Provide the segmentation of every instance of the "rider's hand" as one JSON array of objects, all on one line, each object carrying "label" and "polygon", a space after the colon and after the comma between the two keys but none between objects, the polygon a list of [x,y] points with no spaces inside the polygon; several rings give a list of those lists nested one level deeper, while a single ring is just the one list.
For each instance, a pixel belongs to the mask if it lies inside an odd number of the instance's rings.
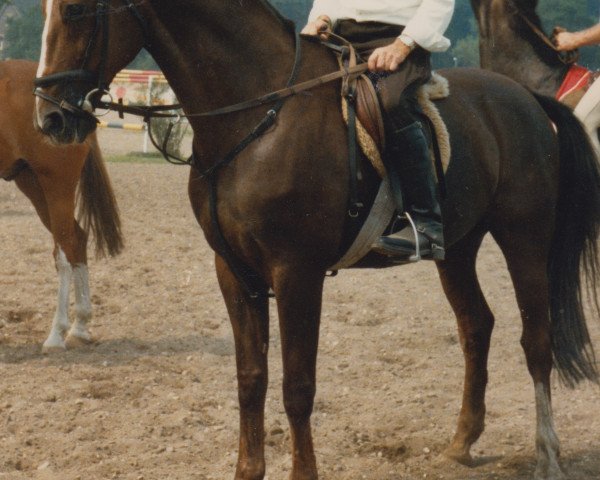
[{"label": "rider's hand", "polygon": [[556,46],[559,51],[568,51],[577,49],[580,45],[579,34],[565,31],[560,31],[555,35],[554,39]]},{"label": "rider's hand", "polygon": [[331,20],[328,16],[322,15],[315,20],[309,23],[302,29],[301,33],[307,35],[315,36],[321,34],[321,38],[326,38],[326,35],[322,35],[331,31]]},{"label": "rider's hand", "polygon": [[399,66],[408,56],[412,50],[412,49],[398,38],[392,44],[379,48],[375,49],[368,59],[368,67],[370,71],[375,72],[396,71]]}]

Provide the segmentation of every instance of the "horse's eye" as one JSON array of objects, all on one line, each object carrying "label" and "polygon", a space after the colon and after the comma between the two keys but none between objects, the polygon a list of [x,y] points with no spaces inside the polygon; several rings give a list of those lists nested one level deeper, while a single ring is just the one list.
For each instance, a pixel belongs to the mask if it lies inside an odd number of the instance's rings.
[{"label": "horse's eye", "polygon": [[64,9],[63,14],[63,18],[65,22],[74,22],[80,20],[85,16],[87,9],[86,5],[78,3],[71,4],[67,4]]}]

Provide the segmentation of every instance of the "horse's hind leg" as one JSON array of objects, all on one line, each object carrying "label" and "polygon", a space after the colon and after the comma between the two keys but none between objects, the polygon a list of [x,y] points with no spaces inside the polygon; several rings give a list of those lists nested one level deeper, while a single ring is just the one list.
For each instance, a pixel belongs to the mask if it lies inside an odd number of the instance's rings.
[{"label": "horse's hind leg", "polygon": [[465,361],[465,371],[462,406],[455,435],[449,447],[443,453],[452,459],[467,465],[473,463],[470,451],[471,447],[483,432],[486,409],[485,404],[485,392],[488,378],[487,363],[490,340],[494,324],[494,318],[486,302],[478,282],[475,268],[477,252],[480,246],[484,232],[472,234],[448,250],[445,261],[437,263],[439,273],[445,293],[457,318],[460,339]]},{"label": "horse's hind leg", "polygon": [[492,232],[504,253],[514,286],[523,324],[521,343],[525,353],[528,369],[534,383],[536,408],[536,436],[537,464],[535,472],[535,480],[557,480],[565,478],[558,463],[559,451],[559,443],[553,423],[550,388],[550,377],[552,366],[551,335],[549,313],[547,262],[551,234],[548,230],[553,223],[551,214],[544,219],[543,212],[538,211],[536,218],[540,219],[539,223],[521,222],[506,231]]},{"label": "horse's hind leg", "polygon": [[73,267],[73,276],[75,300],[75,319],[65,339],[65,343],[68,348],[72,348],[91,343],[93,339],[89,329],[89,322],[92,316],[92,309],[89,285],[89,276],[87,262],[87,234],[75,223],[75,228],[77,260]]},{"label": "horse's hind leg", "polygon": [[238,462],[235,476],[235,480],[262,480],[265,473],[264,444],[264,410],[268,378],[267,365],[267,357],[269,341],[269,327],[268,300],[265,298],[251,299],[222,258],[217,255],[216,260],[217,273],[222,293],[225,300],[232,326],[235,341],[240,417],[240,428]]}]

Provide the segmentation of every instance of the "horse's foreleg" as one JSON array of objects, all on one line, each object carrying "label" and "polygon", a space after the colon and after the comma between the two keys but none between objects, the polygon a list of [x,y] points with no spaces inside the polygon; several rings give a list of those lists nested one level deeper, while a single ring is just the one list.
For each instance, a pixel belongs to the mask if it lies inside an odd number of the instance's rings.
[{"label": "horse's foreleg", "polygon": [[55,252],[56,266],[59,278],[59,288],[57,309],[51,333],[43,347],[45,351],[66,347],[63,336],[69,328],[68,313],[70,287],[73,276],[74,267],[79,265],[85,261],[81,256],[81,241],[76,232],[78,227],[74,219],[75,211],[75,195],[78,178],[72,175],[65,174],[42,175],[38,177],[46,199],[51,230],[56,247]]},{"label": "horse's foreleg", "polygon": [[[534,382],[536,409],[536,436],[537,464],[535,474],[535,480],[557,480],[565,478],[558,463],[559,451],[559,441],[555,431],[552,414],[550,390],[550,377],[552,366],[551,335],[549,315],[547,265],[547,251],[544,240],[530,234],[519,235],[513,230],[508,235],[495,235],[504,252],[515,289],[517,300],[521,313],[523,328],[521,343],[525,353],[528,369]],[[537,231],[534,227],[529,231]],[[538,231],[544,231],[542,227]]]},{"label": "horse's foreleg", "polygon": [[274,288],[277,300],[281,337],[284,374],[283,381],[283,390],[284,404],[291,430],[293,464],[290,480],[314,480],[318,477],[311,432],[310,418],[312,413],[316,386],[315,374],[324,276],[325,272],[306,265],[292,265],[280,270],[274,278]]},{"label": "horse's foreleg", "polygon": [[59,283],[57,298],[57,306],[49,335],[43,345],[43,352],[46,353],[56,350],[62,350],[66,348],[64,340],[64,336],[69,327],[68,312],[70,287],[73,271],[71,264],[68,261],[63,251],[59,247],[55,251],[55,264],[57,271]]},{"label": "horse's foreleg", "polygon": [[437,264],[439,273],[445,293],[457,318],[460,339],[465,361],[465,371],[462,406],[455,435],[450,445],[443,453],[450,458],[464,464],[472,464],[472,459],[470,452],[471,447],[483,432],[486,409],[485,404],[485,392],[488,378],[487,363],[491,335],[494,324],[494,318],[486,302],[477,279],[475,266],[477,253],[483,236],[479,234],[465,239],[447,251],[446,260]]},{"label": "horse's foreleg", "polygon": [[268,378],[267,358],[269,338],[268,298],[251,299],[222,258],[217,255],[216,266],[220,287],[227,306],[235,340],[239,403],[240,409],[240,429],[238,462],[235,476],[235,480],[261,480],[265,473],[264,444],[264,410]]},{"label": "horse's foreleg", "polygon": [[72,273],[72,268],[66,257],[65,253],[56,242],[52,227],[52,220],[48,203],[41,184],[34,172],[30,168],[26,168],[15,180],[16,185],[30,200],[34,206],[39,217],[46,228],[52,233],[55,240],[54,256],[56,265],[59,283],[57,298],[57,305],[50,333],[43,345],[43,351],[46,352],[56,349],[65,349],[65,344],[63,338],[64,334],[69,327],[68,314],[69,291]]}]

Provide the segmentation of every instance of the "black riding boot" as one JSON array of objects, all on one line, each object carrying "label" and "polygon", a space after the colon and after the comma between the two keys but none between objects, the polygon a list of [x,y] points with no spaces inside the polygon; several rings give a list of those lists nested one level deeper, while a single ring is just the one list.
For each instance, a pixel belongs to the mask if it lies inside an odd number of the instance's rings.
[{"label": "black riding boot", "polygon": [[[396,176],[400,179],[407,211],[412,218],[416,226],[421,257],[425,259],[443,260],[445,255],[441,211],[437,197],[437,189],[427,141],[420,123],[415,122],[410,125],[395,132],[388,150],[388,167],[391,178],[390,182],[395,198],[398,198],[397,183],[392,176]],[[405,259],[416,254],[416,244],[413,230],[410,224],[397,233],[381,237],[371,248],[378,253]]]}]

